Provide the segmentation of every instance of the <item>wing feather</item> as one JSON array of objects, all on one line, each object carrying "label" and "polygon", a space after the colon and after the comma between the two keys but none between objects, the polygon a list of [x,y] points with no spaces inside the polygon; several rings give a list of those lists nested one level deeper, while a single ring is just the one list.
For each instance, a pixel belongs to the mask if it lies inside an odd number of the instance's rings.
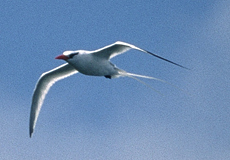
[{"label": "wing feather", "polygon": [[67,63],[49,71],[42,74],[38,81],[34,90],[32,101],[30,116],[29,132],[31,137],[34,130],[39,113],[46,95],[53,84],[58,81],[74,74],[78,72],[76,69]]},{"label": "wing feather", "polygon": [[125,45],[125,43],[118,41],[114,43],[110,45],[109,45],[97,50],[93,51],[93,54],[96,56],[107,59],[108,60],[114,57],[127,51],[131,49],[132,48],[128,45]]},{"label": "wing feather", "polygon": [[189,69],[179,64],[162,57],[158,55],[148,51],[135,46],[131,44],[124,42],[118,41],[110,45],[104,47],[93,52],[95,53],[92,53],[99,57],[104,58],[108,60],[114,57],[127,51],[131,49],[139,50],[139,51],[147,53],[158,58],[183,68],[187,69]]}]

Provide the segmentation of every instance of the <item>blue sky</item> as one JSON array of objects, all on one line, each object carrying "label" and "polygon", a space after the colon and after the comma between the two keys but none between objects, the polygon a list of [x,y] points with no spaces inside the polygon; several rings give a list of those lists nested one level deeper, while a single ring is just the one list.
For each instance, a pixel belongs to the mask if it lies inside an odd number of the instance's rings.
[{"label": "blue sky", "polygon": [[[70,1],[38,1],[14,1],[1,1],[0,34],[1,61],[0,66],[1,73],[0,86],[1,111],[0,116],[1,123],[0,138],[0,159],[120,159],[182,159],[230,159],[230,96],[230,72],[230,53],[230,20],[229,1],[216,1],[212,0],[194,1],[169,0],[161,1],[102,1]],[[124,41],[153,52],[193,70],[188,71],[137,51],[131,51],[111,60],[119,67],[130,72],[152,76],[166,80],[178,86],[186,92],[183,92],[169,85],[154,81],[144,80],[165,95],[163,96],[132,79],[122,78],[109,80],[102,77],[91,77],[80,74],[74,75],[55,84],[48,94],[43,105],[33,137],[29,139],[29,114],[33,89],[40,75],[45,72],[64,63],[53,58],[67,50],[76,50],[80,49],[94,50],[108,45],[118,40]]]}]

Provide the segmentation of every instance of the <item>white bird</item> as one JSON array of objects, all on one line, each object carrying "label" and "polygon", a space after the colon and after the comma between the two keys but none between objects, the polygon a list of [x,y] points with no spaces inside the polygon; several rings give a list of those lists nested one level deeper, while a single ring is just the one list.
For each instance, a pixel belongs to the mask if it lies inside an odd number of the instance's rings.
[{"label": "white bird", "polygon": [[103,76],[107,78],[116,78],[122,76],[133,78],[145,84],[145,83],[134,77],[138,77],[159,80],[164,81],[156,78],[140,75],[129,73],[116,67],[116,66],[109,61],[110,59],[131,49],[135,49],[149,54],[183,68],[187,68],[183,66],[161,57],[146,50],[144,50],[135,46],[121,41],[117,41],[117,42],[94,51],[79,50],[75,51],[67,51],[63,52],[63,55],[58,56],[54,59],[62,59],[68,62],[54,69],[49,71],[42,74],[39,79],[34,90],[32,101],[30,116],[29,133],[31,138],[34,131],[37,119],[44,100],[46,95],[53,84],[58,81],[79,72],[86,75],[95,76]]}]

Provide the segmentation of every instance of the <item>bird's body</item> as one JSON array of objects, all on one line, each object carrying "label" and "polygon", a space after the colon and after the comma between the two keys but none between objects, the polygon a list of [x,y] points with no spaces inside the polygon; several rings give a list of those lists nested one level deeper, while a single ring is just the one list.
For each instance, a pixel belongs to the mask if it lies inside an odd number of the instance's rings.
[{"label": "bird's body", "polygon": [[104,47],[100,49],[93,51],[78,50],[76,51],[66,51],[62,53],[64,54],[55,58],[58,59],[64,59],[67,63],[60,66],[50,71],[43,73],[39,79],[36,85],[33,95],[30,115],[30,119],[29,132],[31,137],[34,130],[39,113],[46,95],[53,84],[58,81],[62,79],[77,73],[79,72],[86,75],[95,76],[103,76],[107,78],[116,78],[122,76],[133,78],[144,83],[135,77],[139,77],[163,81],[153,77],[151,77],[129,73],[116,67],[116,66],[109,61],[110,59],[131,49],[135,49],[149,54],[183,68],[185,67],[161,57],[148,51],[142,49],[130,44],[123,42],[118,41],[110,45]]},{"label": "bird's body", "polygon": [[82,51],[78,51],[78,55],[74,57],[74,59],[67,60],[70,65],[71,65],[77,70],[81,73],[86,75],[95,76],[104,76],[109,75],[113,76],[114,75],[118,75],[115,65],[114,65],[109,61],[108,60],[98,56],[88,51],[80,50]]}]

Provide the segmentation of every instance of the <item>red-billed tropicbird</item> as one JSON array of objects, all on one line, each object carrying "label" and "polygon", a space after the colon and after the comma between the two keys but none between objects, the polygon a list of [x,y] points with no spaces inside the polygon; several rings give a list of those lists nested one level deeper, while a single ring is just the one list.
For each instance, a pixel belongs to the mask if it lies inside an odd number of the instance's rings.
[{"label": "red-billed tropicbird", "polygon": [[110,62],[110,59],[131,49],[140,50],[138,51],[144,52],[166,61],[183,68],[187,68],[183,66],[161,57],[146,50],[137,47],[131,44],[125,43],[126,42],[117,41],[117,42],[94,51],[79,50],[75,51],[66,51],[61,55],[56,57],[56,59],[62,59],[68,62],[60,66],[42,74],[39,79],[34,90],[32,101],[30,116],[29,133],[31,137],[34,130],[39,113],[44,100],[46,95],[53,84],[58,81],[79,72],[86,75],[95,76],[103,76],[107,78],[116,78],[121,76],[130,77],[140,81],[140,80],[134,77],[138,77],[152,79],[163,81],[162,80],[152,77],[140,75],[129,73],[116,67],[115,65]]}]

